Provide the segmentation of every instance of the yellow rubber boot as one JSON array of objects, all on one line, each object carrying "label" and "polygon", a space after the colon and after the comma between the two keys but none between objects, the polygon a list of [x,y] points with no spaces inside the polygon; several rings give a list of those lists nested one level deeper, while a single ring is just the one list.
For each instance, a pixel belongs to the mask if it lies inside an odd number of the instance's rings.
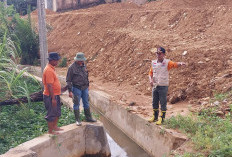
[{"label": "yellow rubber boot", "polygon": [[166,111],[162,111],[161,114],[161,115],[156,123],[157,125],[161,125],[164,121],[166,113]]},{"label": "yellow rubber boot", "polygon": [[154,122],[154,115],[147,121],[151,123]]},{"label": "yellow rubber boot", "polygon": [[147,121],[151,123],[157,121],[158,120],[158,116],[159,110],[157,109],[153,109],[153,116],[151,117],[152,118]]}]

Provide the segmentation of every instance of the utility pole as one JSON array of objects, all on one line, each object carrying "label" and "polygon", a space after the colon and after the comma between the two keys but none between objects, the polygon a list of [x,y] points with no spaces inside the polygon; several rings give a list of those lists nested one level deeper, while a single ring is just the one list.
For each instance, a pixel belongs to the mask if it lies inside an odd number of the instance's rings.
[{"label": "utility pole", "polygon": [[43,71],[48,61],[47,58],[48,58],[47,41],[47,37],[46,20],[45,4],[44,0],[37,0],[38,15],[39,31],[39,38],[40,52],[41,68],[42,73],[43,75]]}]

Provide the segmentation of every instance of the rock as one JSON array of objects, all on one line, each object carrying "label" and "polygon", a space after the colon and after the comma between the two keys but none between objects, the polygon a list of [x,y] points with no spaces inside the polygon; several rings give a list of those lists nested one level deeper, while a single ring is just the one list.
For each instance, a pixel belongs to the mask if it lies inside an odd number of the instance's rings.
[{"label": "rock", "polygon": [[169,98],[169,100],[171,104],[176,104],[174,103],[178,102],[182,100],[185,100],[187,96],[186,97],[186,92],[181,90],[182,91],[178,91],[172,94]]},{"label": "rock", "polygon": [[199,103],[202,105],[200,106],[204,106],[209,103],[207,101],[203,101]]},{"label": "rock", "polygon": [[201,99],[201,100],[205,101],[209,101],[210,99],[210,97],[206,97]]},{"label": "rock", "polygon": [[221,103],[219,101],[215,101],[213,104],[217,106]]},{"label": "rock", "polygon": [[227,99],[225,99],[221,102],[224,104],[227,104],[228,103]]},{"label": "rock", "polygon": [[206,63],[207,62],[211,60],[208,58],[205,59]]},{"label": "rock", "polygon": [[128,106],[133,106],[137,103],[134,102],[131,102],[131,104],[130,102]]},{"label": "rock", "polygon": [[146,62],[151,61],[150,59],[144,59],[142,60]]},{"label": "rock", "polygon": [[100,52],[104,51],[104,48],[102,48],[101,47]]},{"label": "rock", "polygon": [[180,101],[180,98],[175,95],[174,95],[170,97],[169,100],[171,104],[175,104],[176,102]]},{"label": "rock", "polygon": [[194,100],[189,100],[188,103],[190,104],[194,104]]},{"label": "rock", "polygon": [[198,112],[198,109],[196,108],[190,108],[189,111],[197,113],[195,112]]},{"label": "rock", "polygon": [[217,111],[215,112],[217,116],[224,116],[224,113],[221,111]]},{"label": "rock", "polygon": [[202,61],[197,62],[200,64],[201,64],[205,63]]},{"label": "rock", "polygon": [[232,77],[232,73],[228,73],[230,74],[226,74],[221,77],[223,78],[231,78]]},{"label": "rock", "polygon": [[187,51],[184,51],[182,54],[184,57],[187,53]]},{"label": "rock", "polygon": [[157,50],[157,48],[151,48],[150,51],[155,54]]}]

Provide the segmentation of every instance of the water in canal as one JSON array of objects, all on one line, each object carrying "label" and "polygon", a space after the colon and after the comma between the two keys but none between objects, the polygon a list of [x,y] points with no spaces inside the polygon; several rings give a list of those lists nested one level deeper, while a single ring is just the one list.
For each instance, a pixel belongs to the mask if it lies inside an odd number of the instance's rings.
[{"label": "water in canal", "polygon": [[111,157],[150,157],[144,150],[133,141],[125,134],[107,119],[98,111],[91,105],[92,109],[92,111],[100,116],[100,121],[102,122],[107,133],[107,136],[111,152]]}]

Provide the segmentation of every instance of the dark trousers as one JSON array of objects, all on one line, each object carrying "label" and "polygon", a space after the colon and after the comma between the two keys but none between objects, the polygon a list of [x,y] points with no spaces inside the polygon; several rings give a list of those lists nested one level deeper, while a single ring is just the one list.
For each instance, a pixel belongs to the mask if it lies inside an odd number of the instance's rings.
[{"label": "dark trousers", "polygon": [[153,109],[159,109],[159,102],[161,105],[161,109],[162,111],[166,111],[167,109],[167,98],[168,86],[158,86],[155,88],[153,88],[152,92],[153,102],[152,100]]},{"label": "dark trousers", "polygon": [[55,107],[52,106],[52,100],[51,96],[49,96],[43,95],[43,99],[45,107],[47,111],[47,113],[45,117],[45,119],[49,122],[53,122],[58,116],[58,119],[61,115],[61,110],[60,97],[61,96],[57,95],[55,97],[57,104],[57,106]]}]

